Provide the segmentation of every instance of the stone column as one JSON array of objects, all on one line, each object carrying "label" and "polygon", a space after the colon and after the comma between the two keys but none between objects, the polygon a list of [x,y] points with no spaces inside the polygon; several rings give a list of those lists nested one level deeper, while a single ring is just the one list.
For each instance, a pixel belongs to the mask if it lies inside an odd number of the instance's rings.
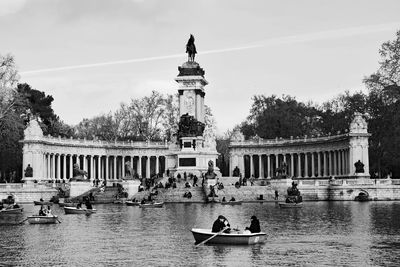
[{"label": "stone column", "polygon": [[93,180],[95,176],[94,175],[95,168],[94,165],[94,155],[90,155],[90,175],[89,177],[91,181]]},{"label": "stone column", "polygon": [[83,155],[83,170],[88,172],[87,163],[87,155]]},{"label": "stone column", "polygon": [[46,168],[47,166],[47,171],[46,178],[49,178],[47,179],[51,178],[51,161],[50,163],[51,157],[50,159],[51,154],[49,152],[47,155],[47,164]]},{"label": "stone column", "polygon": [[333,152],[333,174],[336,175],[338,174],[337,169],[338,169],[337,162],[337,152],[335,149]]},{"label": "stone column", "polygon": [[322,166],[321,161],[321,152],[318,152],[317,157],[318,165],[317,169],[318,167],[318,177],[322,177],[323,175],[322,176],[322,171],[321,164]]},{"label": "stone column", "polygon": [[253,155],[252,154],[248,155],[250,156],[250,176],[251,178],[254,173],[254,168],[253,159]]},{"label": "stone column", "polygon": [[114,155],[113,168],[113,178],[114,180],[117,179],[117,157],[118,156]]},{"label": "stone column", "polygon": [[142,157],[140,156],[138,156],[138,163],[137,168],[138,166],[138,171],[137,171],[140,178],[142,178]]},{"label": "stone column", "polygon": [[309,177],[308,172],[308,153],[304,153],[305,157],[305,161],[304,164],[305,172],[304,170],[305,175],[303,175],[307,178]]},{"label": "stone column", "polygon": [[330,154],[328,154],[330,166],[329,170],[330,169],[329,175],[332,176],[333,174],[333,158],[332,153],[334,152],[330,151],[328,153]]},{"label": "stone column", "polygon": [[340,150],[338,150],[338,173],[336,174],[341,175],[342,175],[342,151]]},{"label": "stone column", "polygon": [[262,155],[260,154],[258,155],[259,159],[259,174],[258,178],[263,178],[262,171]]},{"label": "stone column", "polygon": [[[134,156],[130,156],[130,165],[132,172],[133,170],[133,163],[135,159]],[[133,175],[133,173],[130,174]]]},{"label": "stone column", "polygon": [[125,177],[125,156],[122,156],[122,164],[121,162],[122,166],[122,171],[121,178]]},{"label": "stone column", "polygon": [[61,178],[65,179],[66,177],[66,168],[67,170],[66,159],[67,155],[65,153],[63,156],[63,177]]},{"label": "stone column", "polygon": [[56,179],[60,179],[61,174],[60,165],[61,167],[60,160],[60,154],[58,154],[57,159],[57,164],[56,162],[57,166],[56,172],[57,174]]},{"label": "stone column", "polygon": [[314,179],[315,175],[315,158],[314,160],[315,156],[313,151],[311,154],[311,177],[313,177]]},{"label": "stone column", "polygon": [[146,163],[146,178],[149,178],[150,176],[150,161],[151,157],[149,156],[147,156]]},{"label": "stone column", "polygon": [[54,179],[55,179],[55,155],[54,153],[52,159],[52,163],[51,170],[52,168],[51,174],[51,178]]},{"label": "stone column", "polygon": [[97,158],[97,165],[98,163],[97,168],[97,179],[101,179],[101,172],[102,174],[101,169],[101,155],[98,155]]},{"label": "stone column", "polygon": [[155,172],[156,176],[159,172],[159,157],[157,154],[156,159],[156,168],[155,166],[156,170],[156,174]]},{"label": "stone column", "polygon": [[293,177],[295,176],[294,167],[294,153],[290,153],[291,160],[290,161],[291,166],[290,167],[290,176]]},{"label": "stone column", "polygon": [[73,156],[71,153],[69,156],[70,161],[69,159],[69,178],[72,178],[73,176]]},{"label": "stone column", "polygon": [[270,156],[269,154],[265,156],[267,156],[267,178],[271,178],[271,167],[270,160]]},{"label": "stone column", "polygon": [[328,176],[328,162],[327,153],[325,150],[323,153],[324,158],[323,156],[324,160],[324,169],[323,176],[326,176],[324,177]]},{"label": "stone column", "polygon": [[278,170],[279,166],[279,154],[275,154],[275,160],[276,158],[275,167],[276,168],[275,171],[276,171],[277,168]]},{"label": "stone column", "polygon": [[298,177],[301,178],[302,177],[301,170],[301,153],[296,154],[298,155]]},{"label": "stone column", "polygon": [[105,175],[104,180],[108,180],[110,178],[109,171],[109,157],[107,154],[105,157]]}]

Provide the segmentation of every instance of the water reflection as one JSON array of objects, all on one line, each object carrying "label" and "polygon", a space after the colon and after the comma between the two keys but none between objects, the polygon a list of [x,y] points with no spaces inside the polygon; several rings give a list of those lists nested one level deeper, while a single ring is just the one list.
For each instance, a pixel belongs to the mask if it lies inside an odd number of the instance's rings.
[{"label": "water reflection", "polygon": [[[37,212],[33,206],[26,204],[23,216],[0,216],[0,257],[2,264],[11,265],[71,266],[84,265],[88,266],[109,265],[141,266],[145,265],[160,266],[170,265],[179,266],[197,265],[202,266],[214,265],[218,266],[285,265],[393,265],[400,260],[398,250],[400,246],[400,202],[371,202],[367,203],[345,202],[306,202],[302,209],[281,209],[274,204],[244,204],[240,206],[230,206],[195,204],[170,204],[161,209],[143,209],[118,205],[97,205],[98,213],[90,216],[78,215],[64,215],[61,209],[54,207],[54,211],[63,223],[52,225],[4,225],[20,221],[27,216]],[[190,228],[210,228],[213,222],[221,213],[228,218],[232,227],[244,228],[249,225],[251,216],[255,215],[260,219],[261,227],[267,234],[267,240],[265,244],[250,246],[203,245],[196,248]]]}]

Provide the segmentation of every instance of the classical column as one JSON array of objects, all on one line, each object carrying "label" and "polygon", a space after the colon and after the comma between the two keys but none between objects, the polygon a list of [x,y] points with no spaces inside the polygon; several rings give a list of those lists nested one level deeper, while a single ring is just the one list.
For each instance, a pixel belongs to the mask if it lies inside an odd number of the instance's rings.
[{"label": "classical column", "polygon": [[69,178],[72,178],[73,174],[73,156],[71,153],[69,156]]},{"label": "classical column", "polygon": [[88,172],[87,163],[87,155],[83,155],[83,170],[87,172]]},{"label": "classical column", "polygon": [[55,159],[55,154],[53,154],[52,160],[52,164],[51,171],[52,169],[51,174],[51,178],[54,179],[55,177],[55,162],[56,164]]},{"label": "classical column", "polygon": [[269,154],[265,156],[267,156],[267,178],[271,178],[271,167],[270,160],[270,156]]},{"label": "classical column", "polygon": [[298,155],[298,177],[301,178],[302,177],[301,170],[301,153],[296,154]]},{"label": "classical column", "polygon": [[57,175],[56,179],[60,179],[61,173],[60,166],[61,168],[60,159],[60,154],[58,154],[57,159],[57,168],[56,172],[57,170]]},{"label": "classical column", "polygon": [[342,151],[340,150],[338,150],[338,173],[336,174],[341,175],[342,175]]},{"label": "classical column", "polygon": [[291,160],[290,161],[291,166],[290,167],[290,176],[293,177],[295,176],[294,173],[295,175],[294,170],[294,153],[290,153]]},{"label": "classical column", "polygon": [[63,156],[63,175],[62,175],[63,177],[61,178],[65,179],[66,177],[66,168],[67,170],[66,159],[67,155],[65,153]]},{"label": "classical column", "polygon": [[90,155],[90,176],[89,176],[91,181],[92,180],[93,180],[95,176],[94,175],[94,169],[95,171],[94,164],[94,155]]},{"label": "classical column", "polygon": [[311,177],[315,177],[315,158],[314,160],[315,156],[313,151],[311,154]]},{"label": "classical column", "polygon": [[113,178],[114,180],[117,179],[117,156],[114,155],[113,168]]},{"label": "classical column", "polygon": [[142,157],[140,156],[138,156],[138,164],[137,166],[138,170],[138,174],[141,179],[142,177]]},{"label": "classical column", "polygon": [[323,176],[326,176],[324,177],[328,176],[328,162],[327,153],[325,150],[323,153],[324,158],[323,156],[324,160],[324,169]]},{"label": "classical column", "polygon": [[305,159],[304,166],[305,170],[304,171],[305,175],[303,175],[307,178],[309,177],[308,172],[308,153],[303,154],[305,155]]},{"label": "classical column", "polygon": [[146,163],[146,178],[150,178],[150,161],[151,157],[149,156],[147,156]]},{"label": "classical column", "polygon": [[275,172],[279,167],[279,154],[275,154],[275,161],[276,159],[275,164]]},{"label": "classical column", "polygon": [[[132,172],[133,170],[133,165],[135,158],[134,156],[130,156],[130,165]],[[130,174],[133,175],[133,173]]]},{"label": "classical column", "polygon": [[159,157],[157,154],[156,159],[156,174],[155,172],[156,176],[159,172]]},{"label": "classical column", "polygon": [[318,152],[317,157],[318,164],[317,162],[318,168],[317,166],[318,172],[318,177],[321,177],[322,175],[322,171],[321,164],[322,166],[321,161],[321,152]]},{"label": "classical column", "polygon": [[48,153],[47,156],[47,173],[46,177],[47,176],[46,178],[51,178],[51,166],[50,157],[50,153]]},{"label": "classical column", "polygon": [[105,157],[105,173],[104,180],[108,180],[110,176],[109,175],[109,157],[107,154]]},{"label": "classical column", "polygon": [[330,151],[328,152],[329,160],[330,168],[329,168],[330,170],[329,175],[332,176],[333,174],[333,158],[332,153],[334,152]]},{"label": "classical column", "polygon": [[250,176],[251,178],[254,173],[253,157],[253,155],[252,154],[248,155],[250,156]]},{"label": "classical column", "polygon": [[337,152],[335,149],[333,152],[333,175],[337,175],[338,174],[337,169],[338,168],[337,165]]},{"label": "classical column", "polygon": [[122,166],[122,171],[121,178],[125,177],[125,156],[122,156],[122,164],[121,162]]},{"label": "classical column", "polygon": [[98,163],[97,168],[97,179],[101,179],[101,155],[98,155],[97,158],[97,165]]},{"label": "classical column", "polygon": [[233,175],[233,156],[231,153],[229,160],[229,177],[232,177]]}]

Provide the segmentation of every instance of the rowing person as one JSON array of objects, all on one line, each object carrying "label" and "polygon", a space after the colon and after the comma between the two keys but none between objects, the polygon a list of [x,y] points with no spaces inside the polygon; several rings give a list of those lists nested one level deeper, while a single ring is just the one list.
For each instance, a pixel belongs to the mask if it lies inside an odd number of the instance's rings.
[{"label": "rowing person", "polygon": [[230,230],[230,225],[228,221],[223,215],[219,215],[217,219],[213,224],[212,228],[212,232],[219,232],[225,229],[223,232],[226,233],[230,233],[231,229]]},{"label": "rowing person", "polygon": [[251,218],[251,222],[250,227],[246,227],[245,230],[247,230],[251,232],[252,233],[257,233],[261,232],[260,225],[259,221],[256,216],[253,215]]}]

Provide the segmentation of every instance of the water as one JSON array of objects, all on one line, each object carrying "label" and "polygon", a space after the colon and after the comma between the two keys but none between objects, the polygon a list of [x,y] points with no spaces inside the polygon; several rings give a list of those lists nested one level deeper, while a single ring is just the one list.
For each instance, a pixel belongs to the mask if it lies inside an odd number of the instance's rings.
[{"label": "water", "polygon": [[[56,204],[53,211],[63,223],[52,225],[4,225],[4,223],[16,222],[37,211],[38,207],[31,205],[24,205],[25,211],[23,216],[13,216],[0,219],[0,265],[41,266],[224,266],[382,266],[397,265],[400,260],[400,202],[305,202],[303,209],[281,209],[273,203],[255,204],[244,204],[240,206],[232,206],[193,204],[168,204],[160,209],[143,209],[119,205],[97,205],[98,213],[89,216],[81,215],[64,215]],[[220,213],[229,219],[231,226],[242,228],[249,225],[251,216],[256,215],[260,220],[262,229],[268,235],[266,243],[248,246],[206,245],[195,248],[191,228],[209,228]]]}]

